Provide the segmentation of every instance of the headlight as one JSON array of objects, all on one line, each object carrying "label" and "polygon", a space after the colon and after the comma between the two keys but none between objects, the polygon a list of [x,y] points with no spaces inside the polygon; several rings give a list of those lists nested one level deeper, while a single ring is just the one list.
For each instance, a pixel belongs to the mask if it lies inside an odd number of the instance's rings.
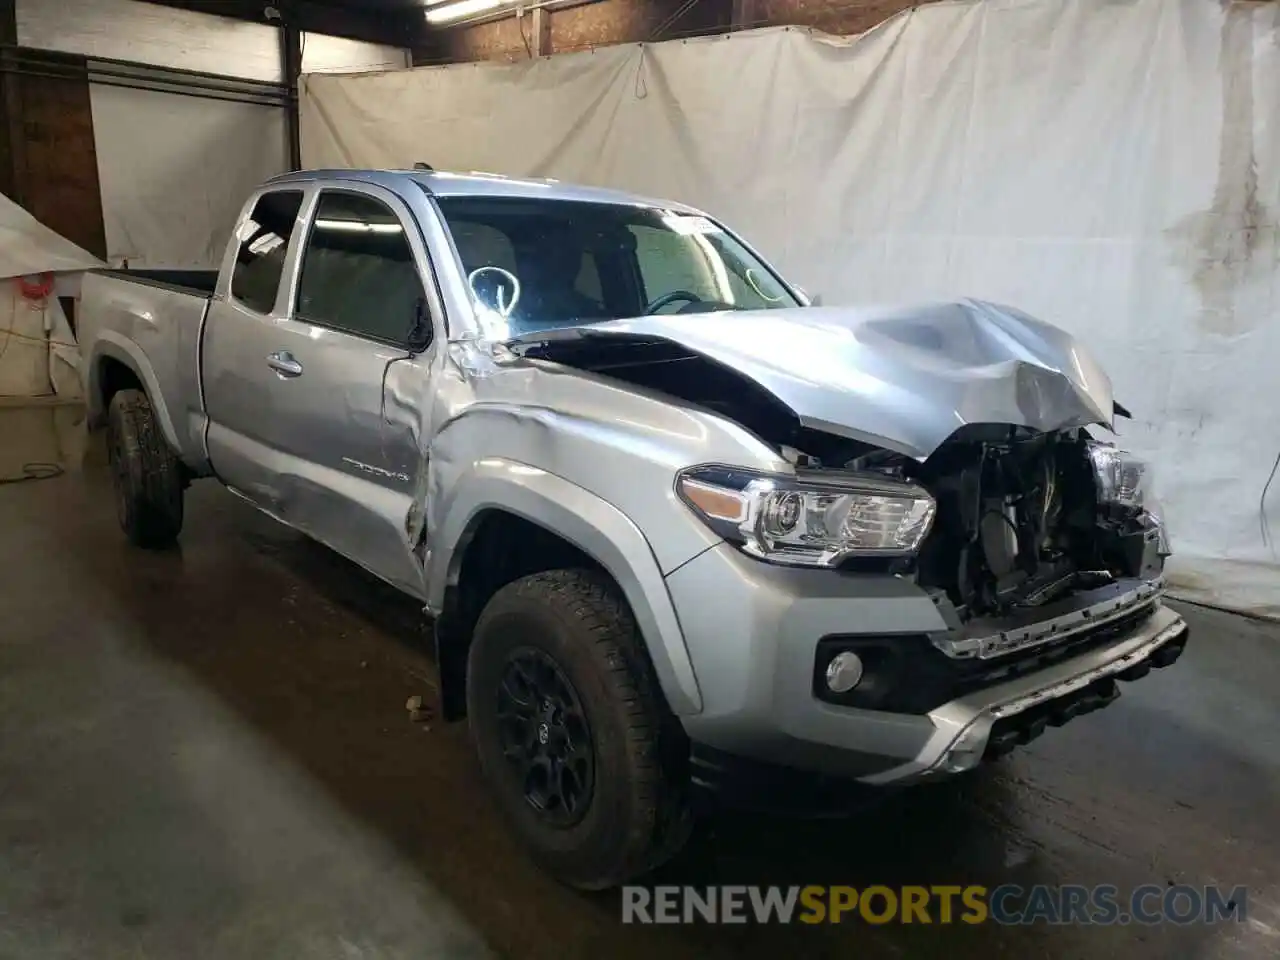
[{"label": "headlight", "polygon": [[680,497],[722,536],[741,545],[744,552],[776,563],[833,567],[849,556],[904,556],[915,552],[928,532],[935,513],[935,501],[923,488],[879,476],[776,477],[716,467],[698,467],[682,472],[676,485]]},{"label": "headlight", "polygon": [[1097,482],[1098,499],[1100,503],[1140,509],[1144,508],[1149,497],[1152,476],[1150,466],[1132,454],[1109,445],[1091,444],[1089,452]]},{"label": "headlight", "polygon": [[1162,507],[1152,490],[1153,471],[1150,465],[1132,454],[1109,445],[1095,443],[1090,445],[1089,452],[1095,475],[1099,503],[1139,511],[1146,528],[1156,530],[1159,553],[1164,557],[1171,553],[1170,538]]}]

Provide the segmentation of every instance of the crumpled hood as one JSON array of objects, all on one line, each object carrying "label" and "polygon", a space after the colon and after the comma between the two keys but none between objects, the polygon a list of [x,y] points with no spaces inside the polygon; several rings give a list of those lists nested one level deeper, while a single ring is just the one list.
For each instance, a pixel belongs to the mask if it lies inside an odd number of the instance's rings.
[{"label": "crumpled hood", "polygon": [[[791,409],[805,426],[868,442],[923,460],[962,425],[973,423],[1012,424],[1044,431],[1095,424],[1112,427],[1115,411],[1110,380],[1084,347],[1064,331],[1007,307],[967,299],[959,302],[884,309],[814,307],[779,310],[660,315],[602,323],[574,329],[584,336],[661,337],[703,355],[756,381]],[[519,338],[526,343],[540,339],[537,334]]]}]

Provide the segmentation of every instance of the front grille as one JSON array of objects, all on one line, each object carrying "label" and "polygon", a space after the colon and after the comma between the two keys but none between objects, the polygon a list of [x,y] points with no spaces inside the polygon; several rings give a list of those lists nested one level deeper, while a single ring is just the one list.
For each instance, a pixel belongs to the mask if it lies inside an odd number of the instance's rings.
[{"label": "front grille", "polygon": [[[1064,640],[986,660],[951,658],[936,648],[927,634],[869,636],[831,635],[820,639],[814,674],[814,693],[825,701],[859,708],[903,713],[924,714],[945,703],[968,694],[1020,678],[1108,644],[1141,626],[1156,610],[1153,601],[1108,622],[1076,633]],[[825,689],[825,667],[834,654],[844,650],[852,650],[861,656],[865,665],[864,680],[851,693],[838,697]]]}]

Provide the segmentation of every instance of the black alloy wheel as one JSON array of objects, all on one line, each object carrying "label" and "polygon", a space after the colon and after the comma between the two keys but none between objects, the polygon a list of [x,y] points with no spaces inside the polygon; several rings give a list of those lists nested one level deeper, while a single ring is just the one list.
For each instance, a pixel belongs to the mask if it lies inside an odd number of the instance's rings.
[{"label": "black alloy wheel", "polygon": [[484,604],[467,653],[466,698],[468,721],[482,771],[503,816],[533,858],[560,881],[580,889],[599,890],[627,882],[674,855],[693,828],[688,803],[687,740],[661,698],[643,640],[617,585],[596,570],[554,569],[531,574],[503,586]]},{"label": "black alloy wheel", "polygon": [[523,786],[525,799],[549,825],[568,828],[581,821],[590,805],[595,785],[595,759],[590,727],[578,693],[557,664],[545,651],[530,647],[513,649],[506,661],[497,693],[497,712],[503,757],[511,764]]}]

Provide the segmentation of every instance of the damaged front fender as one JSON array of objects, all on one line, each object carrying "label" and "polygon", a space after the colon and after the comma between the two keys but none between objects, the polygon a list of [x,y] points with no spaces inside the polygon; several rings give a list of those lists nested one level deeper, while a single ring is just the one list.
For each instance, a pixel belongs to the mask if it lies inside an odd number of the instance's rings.
[{"label": "damaged front fender", "polygon": [[459,584],[471,535],[486,516],[499,511],[547,530],[588,556],[615,579],[644,636],[662,689],[676,714],[700,711],[701,697],[663,577],[720,540],[674,496],[675,474],[691,463],[722,459],[773,472],[789,467],[778,453],[743,427],[708,410],[584,371],[523,358],[494,343],[453,341],[425,389],[420,452],[413,495],[404,522],[405,546],[421,565],[428,611],[436,615],[448,609],[448,591]]},{"label": "damaged front fender", "polygon": [[597,561],[607,571],[622,592],[646,644],[655,672],[673,712],[680,716],[700,712],[702,704],[691,661],[661,569],[644,534],[624,513],[598,496],[542,469],[499,457],[485,457],[456,476],[457,490],[442,516],[434,538],[441,546],[431,552],[427,580],[432,590],[427,602],[436,609],[443,608],[446,585],[455,581],[469,534],[487,512],[497,510],[520,517],[557,534]]}]

